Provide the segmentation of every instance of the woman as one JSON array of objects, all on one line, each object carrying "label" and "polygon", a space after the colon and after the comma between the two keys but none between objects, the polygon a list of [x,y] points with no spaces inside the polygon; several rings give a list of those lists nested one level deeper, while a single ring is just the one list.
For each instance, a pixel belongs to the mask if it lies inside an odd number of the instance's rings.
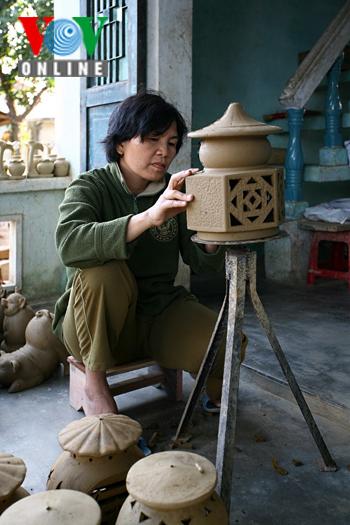
[{"label": "woman", "polygon": [[[69,186],[61,206],[56,236],[58,251],[63,263],[68,267],[68,281],[66,291],[56,304],[54,329],[72,355],[84,363],[86,370],[85,401],[83,407],[86,415],[117,411],[117,406],[108,388],[105,372],[109,367],[148,356],[154,358],[164,367],[184,369],[194,374],[198,371],[216,321],[217,314],[199,303],[194,296],[180,286],[174,286],[180,252],[184,261],[195,271],[221,269],[223,262],[223,251],[209,244],[201,248],[190,241],[192,233],[186,226],[185,210],[194,197],[181,191],[185,179],[198,170],[190,169],[171,176],[166,172],[180,148],[186,131],[186,125],[180,113],[160,96],[152,93],[143,93],[128,98],[115,109],[110,118],[108,133],[104,141],[108,163],[105,168],[95,169],[82,175]],[[223,364],[223,350],[214,366],[208,381],[207,392],[212,402],[219,403]]]}]

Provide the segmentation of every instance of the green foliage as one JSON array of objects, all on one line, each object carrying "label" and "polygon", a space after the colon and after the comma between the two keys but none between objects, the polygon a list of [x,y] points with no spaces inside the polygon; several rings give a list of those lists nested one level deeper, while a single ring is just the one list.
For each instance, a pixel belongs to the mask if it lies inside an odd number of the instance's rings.
[{"label": "green foliage", "polygon": [[[36,16],[40,17],[53,15],[53,0],[1,0],[0,9],[0,96],[4,96],[11,119],[14,124],[20,122],[24,116],[28,114],[38,101],[39,94],[46,89],[53,86],[53,78],[22,78],[17,76],[17,70],[18,60],[34,60],[33,54],[22,26],[18,20],[18,16]],[[34,59],[45,60],[51,60],[53,56],[43,44],[40,55]],[[41,31],[44,27],[42,21],[38,25]]]}]

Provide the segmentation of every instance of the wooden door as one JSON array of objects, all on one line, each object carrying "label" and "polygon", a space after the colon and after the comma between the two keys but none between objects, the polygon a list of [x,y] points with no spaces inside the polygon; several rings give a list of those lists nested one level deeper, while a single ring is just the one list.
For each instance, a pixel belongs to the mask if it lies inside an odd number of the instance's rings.
[{"label": "wooden door", "polygon": [[145,84],[146,26],[146,0],[89,0],[81,2],[81,16],[91,16],[95,22],[98,16],[107,16],[107,21],[102,30],[95,52],[94,60],[107,60],[109,64],[108,78],[101,77],[82,79],[81,90],[81,171],[85,171],[94,167],[100,167],[106,165],[106,160],[101,140],[105,137],[109,118],[112,111],[117,104],[128,96],[136,93]]}]

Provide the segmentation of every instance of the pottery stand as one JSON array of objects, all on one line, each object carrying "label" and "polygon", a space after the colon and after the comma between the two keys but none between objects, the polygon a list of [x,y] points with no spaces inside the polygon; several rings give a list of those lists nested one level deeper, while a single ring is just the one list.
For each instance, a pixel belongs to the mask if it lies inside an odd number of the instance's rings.
[{"label": "pottery stand", "polygon": [[80,491],[90,495],[98,502],[101,508],[104,524],[114,524],[120,508],[127,495],[125,483],[127,472],[134,463],[141,459],[144,455],[137,445],[138,440],[142,432],[141,425],[127,416],[112,414],[105,414],[97,416],[89,416],[72,422],[59,433],[59,441],[64,451],[54,464],[48,477],[47,489],[71,489]]},{"label": "pottery stand", "polygon": [[223,117],[214,123],[198,131],[192,132],[188,136],[202,139],[199,155],[205,168],[203,172],[186,179],[186,193],[192,193],[195,199],[187,208],[188,227],[199,232],[191,239],[201,244],[210,243],[226,246],[226,295],[204,359],[175,436],[173,446],[177,445],[192,416],[194,408],[203,390],[223,337],[226,331],[226,347],[217,452],[218,489],[228,509],[230,508],[232,489],[233,463],[241,355],[241,336],[245,305],[245,296],[247,290],[258,319],[268,339],[324,461],[326,470],[336,470],[337,467],[326,446],[279,343],[256,290],[256,253],[249,251],[246,245],[280,237],[278,226],[283,219],[283,170],[267,165],[271,150],[266,134],[279,132],[279,128],[266,125],[249,117],[238,103],[232,103]]},{"label": "pottery stand", "polygon": [[178,525],[182,524],[201,525],[228,525],[228,516],[223,503],[214,491],[217,479],[215,468],[213,464],[202,456],[188,452],[178,451],[168,451],[154,454],[142,459],[133,466],[128,473],[126,482],[129,496],[120,510],[116,525],[136,525],[142,522],[152,525]]},{"label": "pottery stand", "polygon": [[0,516],[0,525],[101,525],[101,512],[97,503],[89,496],[80,492],[71,490],[54,490],[34,494],[15,503]]}]

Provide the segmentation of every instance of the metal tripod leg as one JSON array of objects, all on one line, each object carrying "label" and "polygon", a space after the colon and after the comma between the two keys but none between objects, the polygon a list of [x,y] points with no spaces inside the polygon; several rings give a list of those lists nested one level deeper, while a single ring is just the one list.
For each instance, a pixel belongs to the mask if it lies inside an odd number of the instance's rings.
[{"label": "metal tripod leg", "polygon": [[247,269],[246,265],[247,257],[246,253],[237,253],[229,249],[226,253],[226,276],[229,281],[229,303],[225,360],[218,438],[216,462],[218,477],[218,489],[229,513],[233,471],[234,445],[235,440],[239,381],[240,367],[241,331],[244,315]]},{"label": "metal tripod leg", "polygon": [[224,333],[226,329],[228,312],[228,286],[227,288],[225,296],[213,333],[210,340],[206,354],[203,360],[199,371],[197,375],[195,384],[190,395],[175,435],[172,441],[172,445],[176,447],[176,445],[182,433],[183,434],[193,414],[194,409],[201,394],[205,386],[209,374],[220,346]]},{"label": "metal tripod leg", "polygon": [[256,252],[250,252],[247,257],[249,290],[251,301],[258,319],[266,334],[272,348],[278,360],[282,370],[287,380],[291,390],[297,402],[314,440],[319,450],[325,464],[327,470],[337,471],[337,465],[331,456],[314,419],[285,356],[276,336],[256,290]]}]

